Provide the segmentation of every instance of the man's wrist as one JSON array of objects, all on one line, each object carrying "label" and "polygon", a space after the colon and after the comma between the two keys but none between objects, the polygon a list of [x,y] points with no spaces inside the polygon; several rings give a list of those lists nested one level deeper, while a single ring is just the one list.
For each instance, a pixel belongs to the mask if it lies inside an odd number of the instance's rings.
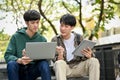
[{"label": "man's wrist", "polygon": [[20,58],[18,58],[17,61],[19,64],[22,64],[22,59]]},{"label": "man's wrist", "polygon": [[63,55],[58,55],[57,60],[64,60],[64,59]]}]

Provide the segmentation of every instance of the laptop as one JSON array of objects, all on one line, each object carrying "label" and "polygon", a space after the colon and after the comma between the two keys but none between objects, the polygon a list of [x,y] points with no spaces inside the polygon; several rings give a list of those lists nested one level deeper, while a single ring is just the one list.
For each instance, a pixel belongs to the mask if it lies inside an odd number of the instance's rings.
[{"label": "laptop", "polygon": [[79,43],[78,47],[71,53],[77,56],[79,56],[83,57],[84,56],[81,52],[82,50],[87,48],[87,47],[91,48],[91,49],[95,46],[96,42],[89,40],[82,40],[80,44]]},{"label": "laptop", "polygon": [[33,60],[47,59],[52,59],[56,56],[55,55],[57,43],[55,42],[27,42],[26,45],[26,55],[28,56]]}]

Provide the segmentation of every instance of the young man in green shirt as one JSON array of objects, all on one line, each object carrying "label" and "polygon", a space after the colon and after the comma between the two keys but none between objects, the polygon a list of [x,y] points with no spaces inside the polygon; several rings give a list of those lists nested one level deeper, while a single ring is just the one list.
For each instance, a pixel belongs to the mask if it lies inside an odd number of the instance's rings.
[{"label": "young man in green shirt", "polygon": [[40,13],[35,10],[29,10],[25,12],[23,17],[24,17],[25,22],[27,26],[27,27],[21,29],[16,32],[11,38],[8,46],[5,53],[4,57],[7,63],[8,79],[11,80],[34,80],[38,77],[41,76],[42,80],[51,80],[51,76],[49,66],[49,62],[48,64],[47,60],[42,60],[32,61],[29,57],[25,55],[25,50],[26,42],[46,42],[47,40],[41,35],[37,32],[38,30],[40,18]]}]

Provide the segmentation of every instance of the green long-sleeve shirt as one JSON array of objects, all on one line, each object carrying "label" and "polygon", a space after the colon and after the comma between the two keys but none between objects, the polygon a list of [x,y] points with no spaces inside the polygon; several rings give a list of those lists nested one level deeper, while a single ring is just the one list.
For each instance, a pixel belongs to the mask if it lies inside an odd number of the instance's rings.
[{"label": "green long-sleeve shirt", "polygon": [[26,29],[28,28],[24,27],[26,28],[23,28],[17,31],[11,38],[5,53],[4,57],[6,61],[7,62],[12,61],[16,61],[17,59],[22,57],[22,50],[25,49],[26,43],[27,42],[44,42],[48,41],[44,38],[46,37],[44,37],[37,32],[36,32],[34,36],[30,38],[26,33]]}]

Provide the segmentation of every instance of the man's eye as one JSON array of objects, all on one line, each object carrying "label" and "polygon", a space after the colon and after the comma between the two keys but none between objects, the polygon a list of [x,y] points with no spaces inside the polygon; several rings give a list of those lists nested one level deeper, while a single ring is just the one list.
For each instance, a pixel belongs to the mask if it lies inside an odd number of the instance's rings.
[{"label": "man's eye", "polygon": [[34,22],[31,23],[34,24]]},{"label": "man's eye", "polygon": [[67,25],[65,25],[65,27],[70,27]]}]

